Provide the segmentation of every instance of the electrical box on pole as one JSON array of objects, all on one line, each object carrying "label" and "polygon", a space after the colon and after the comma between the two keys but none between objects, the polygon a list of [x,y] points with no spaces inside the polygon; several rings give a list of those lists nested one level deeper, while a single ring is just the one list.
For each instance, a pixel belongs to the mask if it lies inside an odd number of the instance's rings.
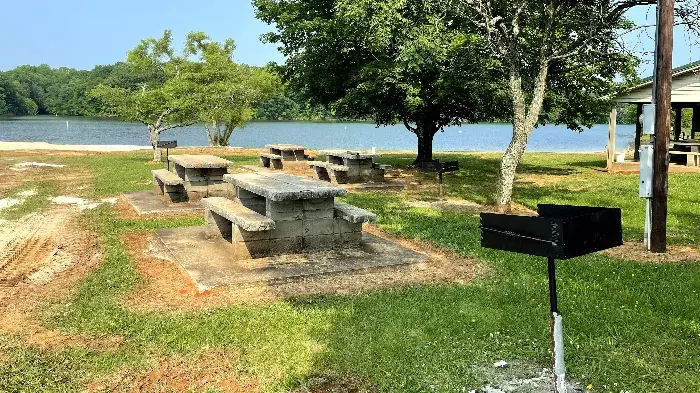
[{"label": "electrical box on pole", "polygon": [[642,198],[651,198],[653,191],[653,145],[645,144],[640,147],[640,172],[639,195]]},{"label": "electrical box on pole", "polygon": [[643,104],[642,125],[642,133],[646,135],[655,135],[655,120],[656,104]]}]

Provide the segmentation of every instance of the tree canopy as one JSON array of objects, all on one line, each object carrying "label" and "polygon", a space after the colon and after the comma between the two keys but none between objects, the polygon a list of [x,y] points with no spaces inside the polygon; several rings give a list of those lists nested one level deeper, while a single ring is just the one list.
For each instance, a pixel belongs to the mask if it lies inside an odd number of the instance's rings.
[{"label": "tree canopy", "polygon": [[283,73],[292,88],[310,98],[312,102],[330,106],[341,116],[372,119],[379,125],[402,123],[418,137],[417,164],[432,160],[432,141],[435,134],[446,126],[492,119],[498,115],[504,97],[501,93],[502,70],[498,61],[482,56],[484,42],[466,28],[458,29],[452,25],[462,23],[447,3],[424,0],[359,1],[345,0],[312,0],[308,1],[276,0],[254,0],[257,16],[264,21],[277,27],[277,32],[268,33],[264,39],[269,42],[281,44],[281,51],[288,59]]},{"label": "tree canopy", "polygon": [[197,60],[184,63],[181,72],[181,77],[191,95],[198,113],[196,118],[204,124],[210,146],[227,146],[234,130],[254,118],[254,105],[265,100],[281,92],[281,84],[275,75],[265,70],[235,63],[233,59],[235,44],[229,39],[222,43],[213,42],[205,33],[195,32],[188,35],[185,47],[185,55],[190,57],[194,56]]},{"label": "tree canopy", "polygon": [[502,63],[507,71],[510,114],[513,124],[513,138],[502,158],[496,203],[505,209],[509,209],[516,169],[526,148],[529,137],[538,124],[554,123],[566,124],[569,129],[581,130],[583,126],[590,126],[612,107],[610,100],[623,86],[616,81],[634,79],[637,59],[622,46],[621,33],[635,27],[625,16],[625,10],[651,1],[635,1],[595,0],[585,1],[526,0],[519,2],[504,0],[463,0],[460,5],[462,13],[485,39],[488,50],[486,54]]}]

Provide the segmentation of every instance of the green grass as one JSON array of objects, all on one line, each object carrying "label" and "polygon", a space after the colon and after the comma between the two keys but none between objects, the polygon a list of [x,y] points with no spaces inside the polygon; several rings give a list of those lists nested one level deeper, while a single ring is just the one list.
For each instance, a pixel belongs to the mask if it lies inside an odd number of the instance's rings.
[{"label": "green grass", "polygon": [[[472,283],[407,286],[346,296],[308,296],[262,304],[238,305],[200,312],[157,313],[128,310],[118,300],[142,281],[119,238],[126,232],[202,224],[201,218],[119,220],[106,205],[84,216],[100,235],[106,261],[89,274],[74,297],[54,300],[45,313],[46,323],[67,333],[122,336],[126,343],[115,353],[73,349],[46,351],[27,348],[12,337],[0,337],[0,347],[9,359],[0,361],[0,391],[77,391],[92,380],[122,366],[144,363],[154,355],[190,354],[211,348],[230,348],[241,354],[241,372],[255,376],[268,391],[292,390],[305,385],[314,374],[356,378],[381,391],[408,392],[462,392],[481,387],[485,381],[482,367],[501,359],[544,367],[549,363],[547,276],[543,259],[483,249],[479,245],[478,216],[406,206],[409,200],[435,198],[436,193],[374,193],[353,193],[344,199],[378,213],[380,227],[403,237],[428,241],[460,256],[478,259],[493,271]],[[687,392],[700,390],[700,263],[654,264],[620,260],[599,254],[558,263],[560,306],[565,322],[568,375],[600,392]],[[623,206],[626,239],[641,239],[638,215],[644,208],[636,197],[635,176],[596,174],[593,167],[602,163],[598,156],[528,155],[521,174],[554,174],[562,179],[555,184],[542,186],[520,181],[515,192],[517,202],[531,208],[542,201]],[[137,153],[104,157],[71,158],[75,163],[112,178],[95,182],[96,195],[147,188],[151,169]],[[690,186],[699,182],[699,175],[671,175],[671,238],[674,243],[696,245],[700,196]],[[462,171],[446,176],[448,196],[488,203],[497,166],[496,156],[459,155]],[[390,156],[382,159],[396,166],[410,163],[410,157]]]},{"label": "green grass", "polygon": [[[638,175],[613,174],[601,173],[596,169],[605,167],[604,156],[589,154],[527,154],[518,171],[519,177],[514,190],[514,202],[535,210],[538,203],[554,203],[621,207],[626,239],[639,241],[643,238],[645,202],[638,195]],[[488,204],[492,203],[496,188],[500,155],[494,154],[460,154],[456,155],[439,155],[442,160],[459,160],[461,171],[444,175],[446,196]],[[697,189],[700,184],[700,173],[688,174],[671,174],[669,183],[668,228],[669,242],[679,244],[700,244],[700,194]],[[412,159],[406,156],[388,156],[380,160],[396,166],[408,166]],[[439,193],[436,186],[433,192],[408,196],[419,199],[436,199]],[[540,186],[531,179],[543,175],[547,176],[548,183]],[[436,174],[427,174],[419,176],[426,180],[434,181]]]}]

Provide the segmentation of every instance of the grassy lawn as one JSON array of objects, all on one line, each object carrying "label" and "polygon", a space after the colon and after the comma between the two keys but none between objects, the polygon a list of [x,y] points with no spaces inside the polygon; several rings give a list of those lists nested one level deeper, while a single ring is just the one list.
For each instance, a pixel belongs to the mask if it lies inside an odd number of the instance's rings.
[{"label": "grassy lawn", "polygon": [[[129,310],[119,300],[143,280],[125,250],[120,236],[128,232],[202,224],[201,218],[127,220],[118,217],[108,205],[86,213],[84,219],[99,233],[105,261],[88,275],[75,294],[67,299],[55,299],[45,306],[44,323],[66,333],[122,337],[125,343],[114,350],[85,349],[42,350],[29,347],[13,336],[0,336],[0,391],[80,391],[93,381],[121,369],[146,370],[148,360],[161,356],[192,356],[217,348],[231,349],[240,355],[239,377],[257,381],[264,391],[294,391],[307,385],[314,375],[354,381],[372,390],[398,392],[467,392],[485,385],[485,368],[499,360],[545,368],[549,363],[549,332],[546,263],[541,259],[480,248],[477,215],[409,206],[410,201],[437,199],[436,186],[398,193],[371,192],[350,194],[345,200],[378,213],[378,227],[401,237],[426,241],[462,257],[478,259],[491,268],[491,273],[470,283],[405,286],[353,295],[308,296],[264,303],[223,307],[208,311],[150,312]],[[564,314],[567,375],[598,392],[700,392],[700,263],[644,263],[595,254],[558,264],[560,310]],[[637,196],[636,175],[606,175],[594,170],[603,165],[602,155],[528,154],[515,189],[515,202],[532,209],[539,203],[563,203],[622,207],[626,241],[642,240],[644,203]],[[92,171],[94,178],[89,192],[97,198],[150,187],[149,152],[139,153],[45,158],[47,162],[63,163]],[[696,246],[700,243],[700,174],[672,174],[670,188],[669,233],[672,244]],[[440,155],[441,159],[459,159],[461,171],[445,176],[447,197],[489,204],[494,190],[499,156],[488,154]],[[388,155],[381,160],[400,168],[409,166],[412,157]],[[15,215],[44,207],[37,200],[33,206],[19,207]],[[229,157],[239,164],[254,164],[255,157]],[[435,183],[434,175],[417,175],[419,183]]]}]

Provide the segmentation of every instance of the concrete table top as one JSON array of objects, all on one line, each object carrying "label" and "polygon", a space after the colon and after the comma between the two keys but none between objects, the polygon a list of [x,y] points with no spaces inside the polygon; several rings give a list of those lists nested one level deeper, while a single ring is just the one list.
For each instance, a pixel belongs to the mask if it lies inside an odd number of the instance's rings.
[{"label": "concrete table top", "polygon": [[365,159],[379,157],[379,155],[361,151],[341,150],[327,150],[322,152],[327,156],[331,156],[349,159]]},{"label": "concrete table top", "polygon": [[347,191],[343,188],[332,185],[326,182],[308,179],[296,176],[279,173],[247,173],[245,174],[229,174],[224,176],[224,181],[263,197],[272,201],[279,201],[312,199],[331,198],[346,195]]},{"label": "concrete table top", "polygon": [[274,149],[284,151],[297,151],[306,150],[307,148],[303,146],[290,144],[271,144],[264,146],[269,149]]},{"label": "concrete table top", "polygon": [[193,155],[186,154],[182,155],[172,155],[168,157],[170,161],[185,168],[206,169],[227,168],[234,165],[234,163],[219,157],[211,155]]}]

